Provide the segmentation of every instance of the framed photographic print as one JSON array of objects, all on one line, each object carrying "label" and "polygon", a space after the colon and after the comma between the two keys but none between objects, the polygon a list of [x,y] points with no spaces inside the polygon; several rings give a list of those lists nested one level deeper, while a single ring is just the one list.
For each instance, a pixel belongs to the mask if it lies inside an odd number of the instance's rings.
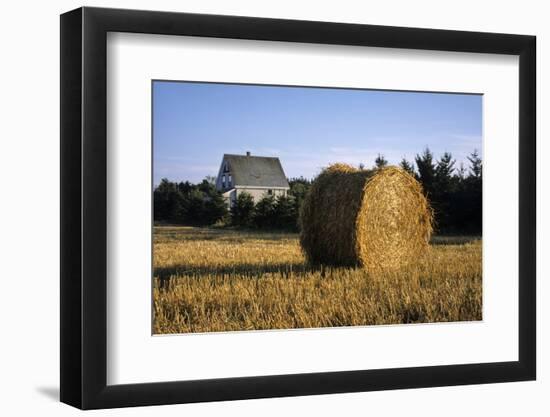
[{"label": "framed photographic print", "polygon": [[535,257],[535,37],[529,36],[226,16],[91,8],[80,8],[61,17],[61,401],[85,409],[533,380],[536,374]]}]

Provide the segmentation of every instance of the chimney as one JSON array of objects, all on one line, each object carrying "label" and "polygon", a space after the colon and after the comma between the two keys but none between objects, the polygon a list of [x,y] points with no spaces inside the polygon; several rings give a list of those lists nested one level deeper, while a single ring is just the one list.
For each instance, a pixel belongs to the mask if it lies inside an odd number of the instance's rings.
[{"label": "chimney", "polygon": [[250,156],[251,155],[250,151],[246,151],[246,156]]}]

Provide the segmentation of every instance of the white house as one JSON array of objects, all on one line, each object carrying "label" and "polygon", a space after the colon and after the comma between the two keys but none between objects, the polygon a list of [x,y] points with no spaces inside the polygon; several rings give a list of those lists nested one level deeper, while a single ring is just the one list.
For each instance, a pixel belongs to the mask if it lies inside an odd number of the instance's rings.
[{"label": "white house", "polygon": [[250,152],[246,152],[246,155],[240,155],[224,154],[220,167],[216,182],[216,189],[222,193],[228,205],[232,206],[240,193],[245,192],[251,195],[256,202],[264,196],[269,195],[277,196],[286,195],[290,188],[281,164],[278,157],[251,156]]}]

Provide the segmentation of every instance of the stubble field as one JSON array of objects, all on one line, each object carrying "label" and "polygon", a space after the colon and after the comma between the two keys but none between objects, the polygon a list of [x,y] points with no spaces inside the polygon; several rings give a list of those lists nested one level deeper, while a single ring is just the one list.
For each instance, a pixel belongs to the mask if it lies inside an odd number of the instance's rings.
[{"label": "stubble field", "polygon": [[307,265],[300,248],[297,234],[253,232],[224,229],[158,226],[154,230],[153,333],[158,334],[200,332],[327,327],[344,326],[440,322],[482,320],[482,246],[480,238],[458,237],[437,237],[433,239],[429,253],[413,265],[401,270],[372,274],[360,268],[311,267]]}]

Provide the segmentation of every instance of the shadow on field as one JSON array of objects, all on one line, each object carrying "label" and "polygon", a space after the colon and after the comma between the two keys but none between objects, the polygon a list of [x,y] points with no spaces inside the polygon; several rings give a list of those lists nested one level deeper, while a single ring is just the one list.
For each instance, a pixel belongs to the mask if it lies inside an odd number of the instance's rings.
[{"label": "shadow on field", "polygon": [[261,278],[265,274],[276,274],[283,278],[289,278],[290,276],[303,275],[313,272],[318,272],[323,277],[335,267],[319,265],[309,265],[305,263],[275,263],[262,265],[255,263],[242,263],[237,265],[227,266],[220,266],[216,267],[179,265],[171,267],[158,267],[154,269],[154,277],[160,279],[160,288],[166,288],[173,277],[191,277],[202,278],[209,276],[222,279],[237,275],[241,278],[246,277],[253,279]]},{"label": "shadow on field", "polygon": [[296,238],[299,234],[285,231],[258,230],[238,229],[233,229],[227,228],[223,229],[205,228],[188,228],[182,227],[178,228],[166,227],[161,228],[157,227],[154,230],[154,237],[160,240],[169,239],[188,241],[207,241],[211,240],[222,241],[229,241],[237,243],[242,243],[252,238],[255,239],[269,241],[277,241]]},{"label": "shadow on field", "polygon": [[430,241],[430,245],[459,245],[463,244],[472,243],[480,240],[483,238],[480,236],[433,236]]}]

